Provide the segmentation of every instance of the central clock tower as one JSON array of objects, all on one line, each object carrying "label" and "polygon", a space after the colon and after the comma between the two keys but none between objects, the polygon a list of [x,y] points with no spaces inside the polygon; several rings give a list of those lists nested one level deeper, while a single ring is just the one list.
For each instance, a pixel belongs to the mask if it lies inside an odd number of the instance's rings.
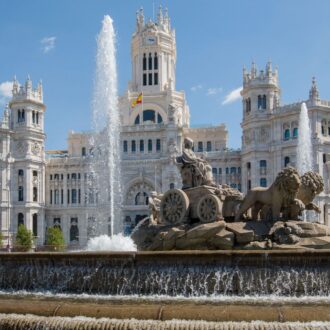
[{"label": "central clock tower", "polygon": [[160,8],[156,22],[151,21],[145,22],[143,10],[142,9],[137,12],[137,18],[136,22],[137,26],[132,38],[132,80],[129,88],[132,92],[151,91],[155,92],[170,89],[175,90],[175,76],[176,54],[175,30],[171,29],[170,22],[167,11],[163,12]]}]

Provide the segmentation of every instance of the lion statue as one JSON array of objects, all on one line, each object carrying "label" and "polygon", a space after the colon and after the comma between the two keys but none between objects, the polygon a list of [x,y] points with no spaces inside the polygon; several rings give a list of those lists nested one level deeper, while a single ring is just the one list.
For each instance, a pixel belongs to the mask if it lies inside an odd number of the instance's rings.
[{"label": "lion statue", "polygon": [[323,179],[321,175],[317,173],[312,171],[307,171],[301,178],[301,184],[297,194],[297,199],[301,200],[304,204],[306,210],[313,210],[317,212],[317,213],[321,213],[320,209],[317,205],[313,203],[314,198],[323,191],[324,187],[324,184]]},{"label": "lion statue", "polygon": [[264,206],[268,206],[271,220],[276,221],[280,219],[281,211],[288,208],[292,205],[295,205],[298,191],[301,184],[301,180],[297,170],[291,167],[286,167],[278,174],[273,184],[269,188],[259,187],[251,189],[246,195],[235,216],[235,220],[239,221],[246,212],[252,207],[252,218],[257,219],[260,211]]}]

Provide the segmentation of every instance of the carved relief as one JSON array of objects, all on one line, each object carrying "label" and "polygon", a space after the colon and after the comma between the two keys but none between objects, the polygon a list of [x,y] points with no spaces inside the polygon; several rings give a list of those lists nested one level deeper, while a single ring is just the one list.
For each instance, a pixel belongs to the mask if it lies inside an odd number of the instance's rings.
[{"label": "carved relief", "polygon": [[135,184],[129,189],[126,197],[126,201],[127,205],[147,205],[147,200],[150,193],[150,192],[154,190],[154,188],[149,184],[143,181],[144,182],[139,182]]},{"label": "carved relief", "polygon": [[28,150],[28,143],[25,141],[18,141],[16,144],[16,150],[18,155],[25,155]]},{"label": "carved relief", "polygon": [[32,144],[31,150],[33,154],[37,156],[40,155],[41,149],[41,147],[39,143],[36,142]]}]

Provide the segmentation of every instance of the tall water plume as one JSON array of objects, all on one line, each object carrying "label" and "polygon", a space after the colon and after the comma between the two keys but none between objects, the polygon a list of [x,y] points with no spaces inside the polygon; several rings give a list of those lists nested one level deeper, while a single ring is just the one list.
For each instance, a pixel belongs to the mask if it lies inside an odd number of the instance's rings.
[{"label": "tall water plume", "polygon": [[301,109],[299,120],[299,129],[297,149],[297,169],[300,175],[302,175],[308,171],[313,170],[312,151],[312,138],[309,118],[308,115],[308,110],[306,104],[302,102]]},{"label": "tall water plume", "polygon": [[103,20],[101,29],[97,39],[96,69],[94,87],[92,126],[93,132],[90,139],[92,158],[91,167],[92,177],[91,175],[92,189],[91,194],[96,194],[92,199],[96,206],[97,224],[96,234],[104,233],[105,227],[105,223],[108,228],[110,236],[120,230],[121,216],[121,204],[122,200],[121,187],[121,173],[120,169],[121,165],[120,152],[120,117],[118,107],[117,74],[116,63],[116,37],[111,16],[105,16]]}]

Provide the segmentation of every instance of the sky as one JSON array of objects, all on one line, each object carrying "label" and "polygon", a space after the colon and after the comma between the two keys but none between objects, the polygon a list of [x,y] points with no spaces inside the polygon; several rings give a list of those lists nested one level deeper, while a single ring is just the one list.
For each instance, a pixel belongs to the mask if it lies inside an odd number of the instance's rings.
[{"label": "sky", "polygon": [[67,134],[70,130],[85,131],[90,129],[93,80],[95,69],[96,39],[103,17],[108,14],[113,18],[117,37],[118,92],[124,93],[131,74],[130,49],[131,36],[135,29],[135,13],[142,5],[146,18],[153,16],[160,4],[168,8],[172,26],[176,31],[177,53],[176,89],[185,91],[191,114],[191,126],[226,124],[229,134],[229,147],[237,148],[241,147],[241,133],[242,107],[239,91],[242,85],[242,69],[244,65],[250,68],[252,60],[256,62],[259,69],[263,69],[269,60],[278,67],[282,96],[281,103],[285,104],[307,99],[312,77],[316,77],[322,99],[330,99],[330,1],[326,0],[225,0],[156,0],[33,0],[27,1],[15,0],[0,0],[0,110],[4,109],[10,95],[11,84],[14,74],[22,84],[29,74],[35,86],[42,79],[44,91],[44,101],[47,107],[45,117],[46,149],[66,149]]}]

